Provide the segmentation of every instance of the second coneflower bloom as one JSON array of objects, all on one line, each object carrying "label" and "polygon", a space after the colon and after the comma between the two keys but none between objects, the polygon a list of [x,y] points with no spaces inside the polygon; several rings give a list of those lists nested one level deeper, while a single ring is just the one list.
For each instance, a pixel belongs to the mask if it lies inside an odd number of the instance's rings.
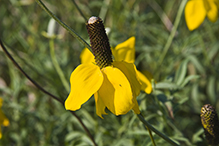
[{"label": "second coneflower bloom", "polygon": [[76,68],[72,73],[70,78],[71,88],[70,94],[65,102],[65,106],[67,110],[72,110],[74,111],[80,109],[82,104],[83,104],[90,99],[92,95],[94,95],[96,107],[96,112],[99,117],[103,118],[102,115],[107,114],[105,111],[106,106],[113,114],[118,115],[122,115],[133,109],[136,114],[140,113],[139,107],[136,98],[140,94],[141,85],[138,78],[136,68],[134,64],[123,61],[113,61],[112,54],[107,36],[101,19],[96,17],[91,17],[86,25],[90,39],[91,46],[93,55],[95,56],[95,63],[83,63]]},{"label": "second coneflower bloom", "polygon": [[1,106],[2,108],[3,102],[2,98],[0,98],[0,140],[2,137],[1,126],[8,126],[9,124],[9,120],[8,119],[2,111]]},{"label": "second coneflower bloom", "polygon": [[205,19],[206,17],[206,15],[211,22],[216,22],[218,17],[219,1],[219,0],[189,0],[186,5],[185,8],[185,19],[188,27],[190,31],[191,31],[199,27]]}]

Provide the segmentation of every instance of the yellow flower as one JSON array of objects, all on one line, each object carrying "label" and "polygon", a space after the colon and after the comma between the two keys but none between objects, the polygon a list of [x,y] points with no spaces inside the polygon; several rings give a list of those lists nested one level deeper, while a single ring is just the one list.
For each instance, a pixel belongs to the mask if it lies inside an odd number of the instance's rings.
[{"label": "yellow flower", "polygon": [[187,25],[190,31],[191,31],[197,28],[201,25],[205,18],[207,16],[210,21],[212,22],[216,22],[218,17],[219,1],[217,0],[189,0],[186,5],[185,8],[185,17]]},{"label": "yellow flower", "polygon": [[65,102],[65,106],[67,110],[72,110],[74,111],[81,108],[81,105],[84,103],[94,94],[95,101],[96,105],[96,114],[102,118],[102,114],[106,114],[105,107],[107,107],[112,113],[116,115],[120,115],[125,114],[132,109],[138,114],[140,113],[136,99],[136,97],[140,91],[140,84],[137,78],[135,65],[131,63],[122,62],[114,61],[111,66],[108,66],[101,69],[96,65],[92,63],[85,63],[78,66],[72,73],[70,79],[71,87],[71,91],[66,101]]},{"label": "yellow flower", "polygon": [[3,102],[2,98],[0,98],[0,138],[2,138],[1,127],[2,126],[8,126],[9,125],[9,121],[4,114],[1,109]]},{"label": "yellow flower", "polygon": [[[94,55],[86,48],[83,50],[80,56],[82,65],[87,67],[86,70],[89,72],[95,72],[93,71],[88,71],[89,67],[91,69],[92,66],[95,66],[97,73],[91,77],[91,75],[84,75],[84,79],[86,78],[86,83],[85,84],[89,89],[95,85],[90,84],[92,82],[87,80],[88,76],[92,79],[92,81],[96,83],[95,86],[97,86],[95,90],[90,92],[88,97],[94,94],[96,105],[96,114],[102,118],[101,114],[106,114],[104,110],[106,106],[110,111],[116,115],[126,114],[128,111],[132,109],[138,114],[140,113],[136,99],[136,97],[139,93],[140,89],[144,91],[149,94],[152,90],[152,86],[149,80],[151,77],[149,72],[145,72],[144,74],[137,70],[134,64],[135,59],[135,37],[128,38],[129,39],[113,48],[111,48],[114,59],[113,66],[102,69],[99,72],[99,67],[96,66],[95,63]],[[78,78],[82,77],[82,72],[86,74],[84,70],[76,75],[76,70],[72,73],[71,78],[71,91],[67,101],[69,105],[68,105],[70,110],[76,110],[80,108],[82,104],[88,100],[87,98],[82,101],[84,102],[77,104],[77,98],[76,91],[79,91],[81,87],[77,86],[82,82]],[[106,73],[104,72],[108,73],[108,74],[111,79],[110,83],[115,82],[114,88],[116,89],[118,95],[115,95],[114,91],[109,88],[111,85],[106,83],[109,81],[102,81],[102,75]],[[123,85],[134,84],[131,92],[129,87],[123,88],[126,90],[120,90],[118,84],[124,83]],[[106,72],[108,70],[115,70],[115,72],[112,72],[112,76],[109,75],[110,72]],[[87,88],[85,88],[83,94],[88,94]],[[139,78],[141,85],[137,81]],[[101,83],[103,87],[100,88],[99,87]],[[102,90],[95,91],[99,88]],[[132,92],[135,93],[132,97]],[[79,95],[81,96],[85,97],[85,95]],[[138,79],[136,76],[137,73]],[[147,74],[147,77],[144,75]],[[101,94],[101,96],[97,96]],[[132,108],[130,107],[135,106]],[[75,103],[75,105],[72,104]],[[117,88],[116,86],[117,83]],[[81,94],[83,93],[78,93]]]},{"label": "yellow flower", "polygon": [[[135,37],[130,37],[129,39],[122,43],[118,44],[115,48],[111,48],[112,53],[115,61],[124,61],[130,63],[134,63],[135,61]],[[150,94],[152,91],[151,79],[153,78],[150,72],[146,71],[141,72],[137,70],[137,74],[139,79],[141,83],[141,90],[145,91],[148,94]],[[95,61],[93,54],[86,48],[82,51],[82,52],[80,56],[82,65],[84,63],[94,63]]]},{"label": "yellow flower", "polygon": [[[82,104],[89,100],[92,95],[94,95],[96,107],[96,112],[99,117],[103,118],[102,115],[105,114],[106,116],[105,108],[107,107],[113,114],[118,115],[122,115],[133,109],[136,114],[140,114],[139,107],[136,98],[139,95],[141,86],[137,74],[137,70],[134,64],[123,61],[112,60],[112,55],[108,41],[103,24],[101,19],[96,17],[91,17],[88,22],[87,27],[88,32],[90,39],[92,51],[94,56],[95,56],[95,60],[92,61],[92,57],[82,57],[82,64],[77,67],[72,73],[70,78],[71,90],[69,95],[65,102],[65,108],[68,110],[72,110],[74,111],[80,109]],[[88,55],[89,54],[85,54],[84,56]]]}]

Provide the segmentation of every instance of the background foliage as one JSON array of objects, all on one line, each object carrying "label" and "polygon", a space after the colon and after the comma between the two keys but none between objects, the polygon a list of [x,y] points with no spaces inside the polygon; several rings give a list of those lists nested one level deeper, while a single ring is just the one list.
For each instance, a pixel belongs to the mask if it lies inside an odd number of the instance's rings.
[{"label": "background foliage", "polygon": [[[219,48],[219,21],[213,24],[206,20],[197,30],[190,32],[187,28],[183,14],[180,18],[180,22],[176,33],[169,49],[161,65],[157,66],[171,31],[172,24],[174,23],[181,1],[169,0],[157,0],[153,1],[147,0],[104,0],[78,0],[76,2],[88,19],[91,16],[100,16],[104,21],[105,26],[110,28],[109,38],[111,46],[115,46],[132,36],[136,36],[136,64],[139,70],[148,70],[153,74],[156,84],[153,92],[150,96],[142,92],[138,98],[142,113],[149,122],[160,131],[164,133],[182,145],[194,145],[205,146],[206,142],[200,120],[200,110],[203,105],[208,103],[214,105],[219,112],[219,102],[218,98],[219,92],[219,58],[218,54]],[[61,104],[41,92],[17,70],[0,48],[0,97],[4,99],[3,110],[10,121],[10,126],[2,128],[3,136],[0,141],[0,145],[32,146],[43,145],[92,145],[92,143],[74,116],[67,112]],[[44,88],[64,100],[70,91],[65,89],[62,82],[53,65],[50,54],[50,39],[45,36],[50,18],[33,0],[2,0],[0,7],[0,16],[1,20],[0,35],[1,38],[16,60],[28,74]],[[93,135],[98,145],[124,145],[128,146],[145,145],[151,146],[152,144],[147,131],[137,117],[132,111],[125,115],[117,117],[110,113],[103,120],[98,117],[95,112],[95,107],[94,100],[92,97],[77,113]],[[84,46],[74,38],[64,29],[60,25],[56,25],[56,34],[60,36],[54,39],[54,46],[57,59],[66,79],[69,80],[70,74],[80,62],[79,56]],[[46,6],[64,22],[72,28],[84,39],[88,41],[88,36],[85,25],[85,22],[71,0],[56,1],[52,0],[44,0]],[[165,140],[154,134],[155,141],[157,145],[169,145]]]}]

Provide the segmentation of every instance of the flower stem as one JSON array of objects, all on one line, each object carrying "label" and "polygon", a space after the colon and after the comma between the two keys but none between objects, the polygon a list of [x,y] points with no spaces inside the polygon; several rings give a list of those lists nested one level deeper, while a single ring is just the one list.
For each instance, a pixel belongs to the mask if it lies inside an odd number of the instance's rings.
[{"label": "flower stem", "polygon": [[181,17],[183,13],[184,8],[187,1],[188,0],[182,0],[180,5],[179,8],[174,24],[171,32],[166,43],[159,59],[156,67],[155,72],[155,73],[159,72],[156,70],[160,69],[161,64],[162,64],[165,57],[169,49],[174,37],[176,33],[176,31],[178,27]]},{"label": "flower stem", "polygon": [[52,61],[53,64],[61,80],[63,85],[65,88],[68,93],[69,91],[69,85],[67,81],[61,68],[60,67],[58,62],[56,58],[54,46],[54,40],[52,37],[49,42],[50,50],[50,54]]},{"label": "flower stem", "polygon": [[79,12],[84,19],[86,23],[87,19],[83,13],[80,9],[75,1],[76,0],[72,0],[72,1]]},{"label": "flower stem", "polygon": [[22,73],[25,77],[31,81],[36,87],[44,93],[48,95],[57,101],[63,104],[64,103],[61,99],[50,93],[43,88],[30,77],[20,66],[14,59],[11,55],[7,50],[5,46],[3,44],[1,40],[0,39],[0,44],[3,50],[7,56],[13,63]]},{"label": "flower stem", "polygon": [[151,140],[153,144],[153,146],[156,146],[155,142],[153,138],[152,133],[150,129],[151,128],[148,128],[145,124],[145,126],[147,129],[149,133]]},{"label": "flower stem", "polygon": [[[48,95],[63,105],[64,105],[64,101],[63,101],[59,98],[47,91],[31,78],[20,66],[14,59],[11,55],[7,50],[5,46],[4,45],[0,39],[0,45],[3,50],[6,54],[7,56],[13,63],[23,74],[26,78],[30,81],[40,90],[44,93]],[[93,142],[94,146],[97,146],[96,141],[95,143],[94,139],[89,131],[80,118],[75,112],[71,111],[70,111],[72,115],[74,115],[76,119],[77,119],[84,129],[91,140]]]},{"label": "flower stem", "polygon": [[103,4],[100,11],[99,16],[104,22],[108,9],[108,6],[110,2],[110,0],[104,0],[103,3]]},{"label": "flower stem", "polygon": [[151,130],[161,137],[169,143],[174,146],[179,146],[179,145],[165,135],[160,132],[156,129],[148,122],[147,122],[141,114],[137,114],[138,117],[143,124]]},{"label": "flower stem", "polygon": [[64,28],[80,42],[91,51],[91,48],[89,44],[82,38],[71,28],[63,22],[55,15],[47,8],[41,0],[35,0],[41,7],[41,8],[45,10],[45,12],[49,15],[54,19]]}]

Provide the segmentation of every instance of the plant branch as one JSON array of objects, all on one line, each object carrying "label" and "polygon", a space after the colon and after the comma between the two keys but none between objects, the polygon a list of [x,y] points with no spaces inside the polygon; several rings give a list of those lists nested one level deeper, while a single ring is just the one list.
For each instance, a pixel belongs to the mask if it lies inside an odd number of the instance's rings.
[{"label": "plant branch", "polygon": [[152,141],[153,146],[156,146],[152,133],[150,129],[150,128],[145,125],[145,126],[147,129],[149,133],[151,141]]},{"label": "plant branch", "polygon": [[52,39],[51,37],[49,41],[50,51],[50,55],[52,60],[53,66],[54,64],[55,69],[57,72],[61,80],[61,81],[67,92],[69,92],[69,85],[67,81],[61,68],[60,67],[55,54],[54,41],[53,37]]},{"label": "plant branch", "polygon": [[40,6],[41,8],[45,10],[45,12],[55,20],[64,28],[80,42],[87,48],[92,52],[91,49],[90,45],[82,38],[71,28],[63,22],[55,15],[47,8],[41,0],[35,0]]},{"label": "plant branch", "polygon": [[141,114],[137,114],[138,117],[143,124],[151,130],[161,137],[169,143],[173,145],[174,146],[180,146],[178,144],[173,141],[165,135],[160,132],[156,129],[148,122],[147,122]]},{"label": "plant branch", "polygon": [[85,22],[87,22],[87,20],[88,20],[80,9],[75,1],[76,0],[72,0],[72,1],[79,12],[82,17],[84,18]]},{"label": "plant branch", "polygon": [[54,99],[62,104],[64,103],[63,101],[54,95],[50,93],[43,88],[30,77],[19,65],[10,54],[7,50],[5,46],[3,44],[1,40],[0,39],[0,44],[3,50],[6,54],[7,56],[13,63],[22,73],[25,77],[29,80],[40,90],[44,93],[48,95]]},{"label": "plant branch", "polygon": [[155,70],[155,75],[158,71],[156,70],[160,69],[160,65],[161,66],[166,55],[170,47],[174,37],[176,33],[177,29],[179,25],[180,19],[181,21],[181,16],[182,16],[185,5],[187,1],[188,0],[182,0],[180,5],[179,8],[174,24],[172,28],[172,30],[165,45],[163,50],[159,59]]},{"label": "plant branch", "polygon": [[[13,63],[22,73],[22,75],[23,73],[25,77],[29,80],[40,90],[44,93],[48,95],[60,103],[64,106],[64,101],[63,101],[54,95],[47,91],[31,78],[20,66],[14,59],[11,55],[7,50],[3,43],[2,42],[0,38],[0,45],[5,53],[6,53],[7,56]],[[74,111],[68,111],[71,112],[72,116],[73,114],[82,126],[91,140],[95,146],[97,146],[97,144],[95,142],[93,137],[87,128],[82,121],[77,115]]]}]

